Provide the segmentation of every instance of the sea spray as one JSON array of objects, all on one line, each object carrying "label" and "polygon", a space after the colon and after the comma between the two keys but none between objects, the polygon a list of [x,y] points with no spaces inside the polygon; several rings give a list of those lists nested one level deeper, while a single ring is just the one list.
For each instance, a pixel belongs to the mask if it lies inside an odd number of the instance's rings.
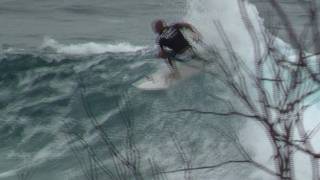
[{"label": "sea spray", "polygon": [[[192,23],[203,35],[205,42],[210,45],[215,45],[220,54],[225,55],[222,60],[226,61],[230,60],[227,55],[228,48],[233,48],[234,51],[250,70],[254,74],[260,72],[256,72],[256,61],[266,53],[268,49],[267,43],[263,36],[266,35],[274,40],[272,46],[277,49],[279,56],[287,57],[285,58],[294,63],[297,59],[297,51],[278,37],[273,37],[263,25],[263,21],[259,16],[257,9],[247,1],[221,1],[199,0],[191,1],[188,2],[188,10],[184,20]],[[266,132],[263,127],[257,123],[247,123],[239,135],[243,143],[247,149],[253,152],[255,160],[263,164],[270,169],[274,169],[272,149]],[[295,167],[295,174],[298,179],[311,178],[309,158],[301,153],[297,152],[295,156],[294,169]],[[312,130],[317,125],[314,113],[319,109],[315,105],[311,110],[307,111],[304,117],[305,124],[307,132]],[[246,77],[247,85],[255,102],[259,105],[259,95],[253,90],[257,88],[248,73]],[[257,170],[250,177],[254,179],[271,179],[276,178]],[[221,34],[218,30],[217,24],[220,25],[228,40],[231,46],[225,46]],[[262,74],[265,78],[269,78],[273,70],[265,67]],[[315,144],[319,138],[319,135],[315,135],[311,141]],[[266,86],[268,91],[272,91],[271,87]],[[233,76],[237,76],[237,72],[234,72]],[[306,102],[314,102],[312,99]],[[297,134],[295,132],[295,138],[298,138]],[[290,79],[289,75],[286,78]]]}]

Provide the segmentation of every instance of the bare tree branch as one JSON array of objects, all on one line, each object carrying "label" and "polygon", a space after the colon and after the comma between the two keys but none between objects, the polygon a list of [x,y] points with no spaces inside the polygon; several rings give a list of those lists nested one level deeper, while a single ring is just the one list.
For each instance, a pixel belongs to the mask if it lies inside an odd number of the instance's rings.
[{"label": "bare tree branch", "polygon": [[249,115],[239,112],[230,112],[224,113],[209,111],[203,111],[195,109],[181,109],[177,110],[171,111],[166,111],[164,112],[175,113],[189,112],[193,113],[206,114],[216,115],[223,116],[239,116],[247,118],[252,118],[256,120],[261,121],[262,118],[256,115]]}]

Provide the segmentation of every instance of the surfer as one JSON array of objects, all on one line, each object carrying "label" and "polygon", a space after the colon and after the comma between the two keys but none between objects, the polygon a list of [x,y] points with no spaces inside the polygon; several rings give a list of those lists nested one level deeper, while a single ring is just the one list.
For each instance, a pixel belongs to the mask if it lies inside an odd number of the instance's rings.
[{"label": "surfer", "polygon": [[152,22],[152,28],[154,33],[158,34],[157,40],[157,44],[159,45],[158,57],[159,57],[165,60],[169,66],[172,71],[173,69],[173,75],[177,75],[178,72],[174,60],[179,60],[183,59],[182,56],[187,56],[191,57],[196,55],[195,54],[190,44],[183,35],[181,31],[183,29],[190,30],[193,34],[193,39],[196,41],[200,41],[201,35],[191,24],[184,22],[179,22],[171,25],[167,25],[165,21],[161,19],[159,19]]}]

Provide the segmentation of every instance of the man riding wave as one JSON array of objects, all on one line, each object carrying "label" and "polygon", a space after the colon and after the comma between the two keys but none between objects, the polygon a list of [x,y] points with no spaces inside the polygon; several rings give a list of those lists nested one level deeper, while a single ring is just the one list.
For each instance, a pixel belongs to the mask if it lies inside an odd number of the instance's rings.
[{"label": "man riding wave", "polygon": [[192,47],[188,41],[186,39],[180,30],[185,29],[190,30],[193,34],[193,39],[197,41],[199,41],[201,36],[199,32],[190,24],[189,23],[181,22],[170,25],[166,25],[165,21],[161,19],[157,19],[159,20],[155,20],[152,24],[153,31],[158,34],[157,40],[157,44],[159,45],[158,57],[165,59],[166,61],[174,72],[174,73],[178,73],[176,67],[174,63],[174,60],[181,60],[180,56],[187,56],[191,57],[196,55],[195,54]]}]

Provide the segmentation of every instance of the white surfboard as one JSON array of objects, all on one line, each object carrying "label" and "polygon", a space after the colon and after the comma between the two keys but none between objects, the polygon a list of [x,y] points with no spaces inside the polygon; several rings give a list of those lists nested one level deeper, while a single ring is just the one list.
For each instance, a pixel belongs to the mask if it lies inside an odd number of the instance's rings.
[{"label": "white surfboard", "polygon": [[175,85],[180,82],[189,78],[201,72],[204,67],[204,63],[200,61],[196,61],[192,60],[193,61],[186,62],[182,62],[176,61],[177,68],[179,72],[179,76],[173,76],[171,71],[170,71],[168,67],[162,67],[155,72],[134,83],[133,86],[134,86],[139,89],[149,91],[165,90]]}]

